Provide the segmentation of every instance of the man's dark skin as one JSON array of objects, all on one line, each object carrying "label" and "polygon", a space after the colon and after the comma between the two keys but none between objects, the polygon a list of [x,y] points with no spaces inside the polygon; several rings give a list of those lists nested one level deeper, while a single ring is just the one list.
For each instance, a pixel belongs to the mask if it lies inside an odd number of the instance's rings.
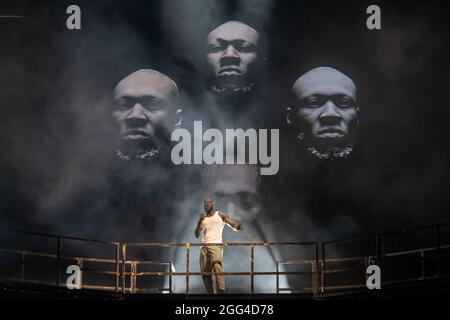
[{"label": "man's dark skin", "polygon": [[[214,215],[214,203],[213,199],[209,198],[207,198],[204,203],[204,205],[205,213],[200,214],[200,215],[195,232],[195,237],[198,238],[200,237],[201,227],[201,225],[205,217],[210,217]],[[243,226],[242,224],[238,224],[231,219],[226,213],[219,211],[219,215],[222,219],[222,220],[233,228],[239,231],[243,231]]]}]

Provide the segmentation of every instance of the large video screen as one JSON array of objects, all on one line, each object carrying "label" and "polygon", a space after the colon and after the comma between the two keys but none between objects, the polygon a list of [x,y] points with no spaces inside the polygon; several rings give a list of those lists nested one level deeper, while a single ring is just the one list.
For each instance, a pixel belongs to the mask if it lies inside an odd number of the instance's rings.
[{"label": "large video screen", "polygon": [[[65,286],[71,270],[87,269],[88,259],[111,259],[112,288],[119,292],[153,292],[166,287],[172,293],[286,293],[309,292],[314,295],[352,284],[366,289],[367,266],[381,266],[382,281],[421,278],[443,272],[449,261],[439,257],[450,237],[443,226],[448,220],[449,105],[448,16],[442,1],[397,2],[393,1],[157,0],[149,1],[5,1],[0,4],[1,123],[0,128],[0,239],[2,247],[15,252],[1,250],[4,276],[54,283],[55,269],[14,269],[11,263],[25,255],[22,265],[38,257],[33,254],[48,253],[59,262],[58,286]],[[83,285],[105,285],[100,275],[83,273]],[[410,268],[395,268],[393,255],[408,259]],[[116,247],[102,247],[102,241],[116,243]],[[354,243],[337,241],[367,237]],[[69,237],[101,242],[85,243]],[[440,262],[428,261],[437,254]],[[413,257],[403,255],[415,249]],[[435,226],[421,231],[413,228]],[[161,278],[150,272],[163,272]],[[186,278],[185,272],[198,273]]]}]

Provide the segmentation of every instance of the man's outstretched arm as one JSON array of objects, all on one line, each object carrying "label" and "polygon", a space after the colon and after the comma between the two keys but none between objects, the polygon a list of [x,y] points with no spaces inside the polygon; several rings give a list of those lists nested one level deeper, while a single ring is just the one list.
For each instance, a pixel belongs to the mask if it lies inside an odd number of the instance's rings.
[{"label": "man's outstretched arm", "polygon": [[222,212],[219,213],[219,214],[223,221],[236,231],[241,231],[243,230],[243,226],[242,224],[238,224],[231,219],[226,213]]}]

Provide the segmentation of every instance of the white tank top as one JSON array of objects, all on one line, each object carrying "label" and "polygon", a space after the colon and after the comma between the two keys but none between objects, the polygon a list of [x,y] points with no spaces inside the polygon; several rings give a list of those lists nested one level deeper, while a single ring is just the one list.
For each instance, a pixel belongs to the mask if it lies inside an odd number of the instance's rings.
[{"label": "white tank top", "polygon": [[209,217],[207,215],[204,219],[201,225],[202,237],[202,243],[222,243],[222,233],[225,223],[220,216],[217,210],[213,215]]}]

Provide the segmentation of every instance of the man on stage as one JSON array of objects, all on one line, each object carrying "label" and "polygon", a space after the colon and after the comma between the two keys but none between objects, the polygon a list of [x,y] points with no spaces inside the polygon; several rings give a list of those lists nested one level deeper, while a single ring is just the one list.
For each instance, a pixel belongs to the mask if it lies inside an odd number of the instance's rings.
[{"label": "man on stage", "polygon": [[[214,200],[211,198],[207,198],[204,202],[204,206],[205,212],[200,215],[195,232],[196,238],[199,238],[201,232],[202,237],[202,243],[207,244],[200,249],[200,266],[201,272],[223,273],[222,261],[223,259],[223,246],[219,245],[208,245],[208,244],[222,243],[222,233],[225,223],[235,231],[243,230],[243,226],[230,219],[226,213],[219,211],[213,211],[214,207]],[[202,277],[208,293],[213,294],[215,293],[212,276],[210,275],[203,275]],[[217,293],[225,293],[225,288],[224,275],[216,275],[216,279]]]}]

